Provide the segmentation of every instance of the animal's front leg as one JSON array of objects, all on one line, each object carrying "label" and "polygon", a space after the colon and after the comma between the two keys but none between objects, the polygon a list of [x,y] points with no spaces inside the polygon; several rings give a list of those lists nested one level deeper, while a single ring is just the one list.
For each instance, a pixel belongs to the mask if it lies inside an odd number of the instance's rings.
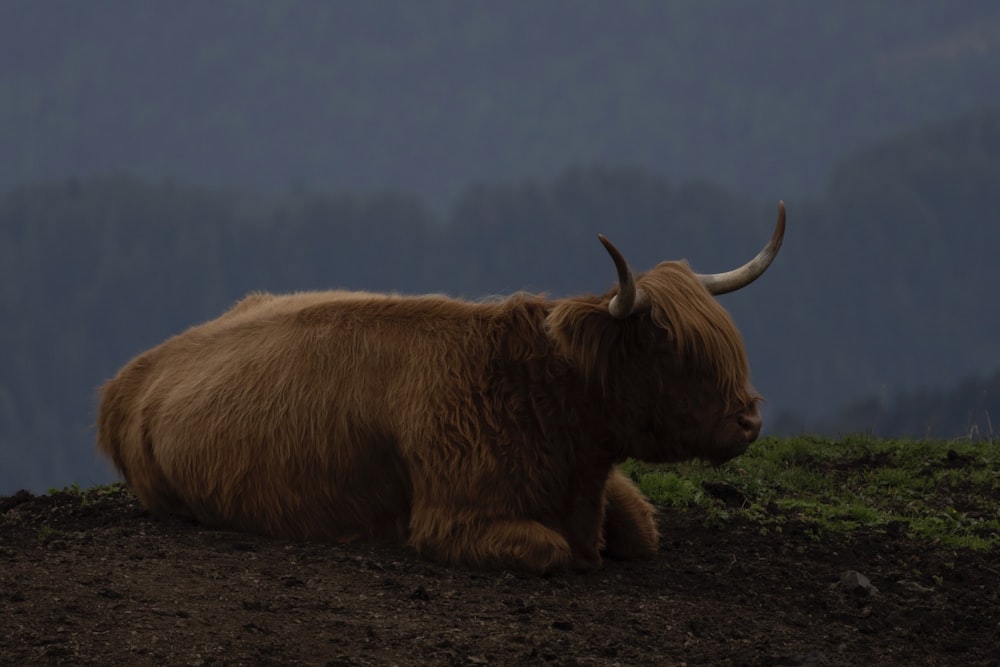
[{"label": "animal's front leg", "polygon": [[630,480],[616,468],[610,473],[605,489],[605,506],[603,532],[603,552],[611,558],[626,559],[649,557],[656,553],[659,543],[659,535],[655,522],[655,509]]}]

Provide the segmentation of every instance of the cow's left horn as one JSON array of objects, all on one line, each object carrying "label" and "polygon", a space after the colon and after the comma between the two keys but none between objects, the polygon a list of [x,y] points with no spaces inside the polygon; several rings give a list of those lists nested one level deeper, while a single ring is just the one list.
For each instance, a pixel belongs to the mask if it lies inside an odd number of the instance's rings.
[{"label": "cow's left horn", "polygon": [[644,291],[637,288],[633,273],[620,251],[605,237],[599,233],[598,237],[614,261],[618,275],[619,289],[618,294],[613,297],[609,305],[609,312],[615,319],[623,319],[629,317],[632,313],[648,310],[650,306],[649,297]]},{"label": "cow's left horn", "polygon": [[785,209],[784,202],[780,200],[776,226],[771,238],[765,247],[759,252],[757,256],[741,267],[724,273],[708,274],[696,274],[704,286],[714,295],[719,295],[734,291],[746,286],[762,275],[771,263],[781,247],[785,228]]}]

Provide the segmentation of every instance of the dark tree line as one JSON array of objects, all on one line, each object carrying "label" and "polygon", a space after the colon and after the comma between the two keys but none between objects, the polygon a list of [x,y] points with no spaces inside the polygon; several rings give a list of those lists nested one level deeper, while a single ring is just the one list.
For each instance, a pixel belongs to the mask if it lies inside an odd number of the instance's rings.
[{"label": "dark tree line", "polygon": [[774,427],[780,432],[791,433],[806,431],[836,435],[862,433],[877,436],[895,437],[1000,440],[1000,370],[988,376],[969,377],[950,387],[900,392],[895,395],[867,397],[850,403],[832,414],[807,424],[798,417],[788,414],[778,416]]}]

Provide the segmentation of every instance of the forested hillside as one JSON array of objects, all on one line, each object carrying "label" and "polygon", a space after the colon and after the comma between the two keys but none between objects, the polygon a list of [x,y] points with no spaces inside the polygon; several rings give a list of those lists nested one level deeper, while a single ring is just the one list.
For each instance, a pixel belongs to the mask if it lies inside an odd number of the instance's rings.
[{"label": "forested hillside", "polygon": [[835,160],[890,133],[1000,102],[1000,4],[992,0],[841,0],[821,4],[780,0],[690,2],[671,0],[511,0],[500,2],[377,0],[346,2],[252,0],[172,3],[124,0],[0,2],[0,187],[113,171],[201,184],[282,189],[295,185],[350,190],[396,187],[420,194],[442,211],[470,183],[548,178],[572,164],[634,164],[674,181],[700,177],[765,200],[819,192]]},{"label": "forested hillside", "polygon": [[[194,323],[210,318],[247,292],[348,287],[416,293],[434,291],[474,297],[525,289],[561,294],[602,291],[614,283],[614,270],[595,233],[607,233],[639,270],[663,259],[688,258],[697,271],[725,270],[751,257],[765,241],[774,223],[776,200],[745,197],[708,182],[672,183],[643,169],[607,166],[570,169],[550,179],[475,186],[465,190],[446,214],[435,213],[422,197],[387,191],[358,195],[301,189],[274,196],[123,176],[106,176],[15,188],[0,198],[0,431],[0,490],[105,481],[111,474],[94,456],[91,431],[97,387],[131,356]],[[1000,313],[993,306],[1000,281],[1000,111],[972,113],[876,144],[840,162],[822,196],[788,199],[788,230],[783,250],[769,272],[750,288],[722,298],[745,335],[757,386],[768,397],[767,418],[787,426],[828,417],[853,400],[945,387],[971,375],[987,376],[1000,368]]]}]

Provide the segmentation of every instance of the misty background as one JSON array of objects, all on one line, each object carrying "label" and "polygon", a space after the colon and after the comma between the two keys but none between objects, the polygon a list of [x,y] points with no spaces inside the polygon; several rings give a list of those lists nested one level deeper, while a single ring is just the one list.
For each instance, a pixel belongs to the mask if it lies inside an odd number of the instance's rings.
[{"label": "misty background", "polygon": [[994,438],[1000,428],[1000,261],[1000,5],[992,0],[804,3],[789,0],[469,2],[455,0],[271,1],[0,0],[0,493],[114,479],[92,446],[97,387],[135,354],[223,310],[247,292],[350,288],[479,297],[523,289],[561,295],[603,291],[614,284],[615,270],[595,234],[608,234],[637,270],[683,256],[700,272],[724,271],[748,260],[768,240],[780,198],[789,208],[785,245],[771,269],[751,287],[721,299],[744,334],[756,386],[766,397],[765,432]]}]

